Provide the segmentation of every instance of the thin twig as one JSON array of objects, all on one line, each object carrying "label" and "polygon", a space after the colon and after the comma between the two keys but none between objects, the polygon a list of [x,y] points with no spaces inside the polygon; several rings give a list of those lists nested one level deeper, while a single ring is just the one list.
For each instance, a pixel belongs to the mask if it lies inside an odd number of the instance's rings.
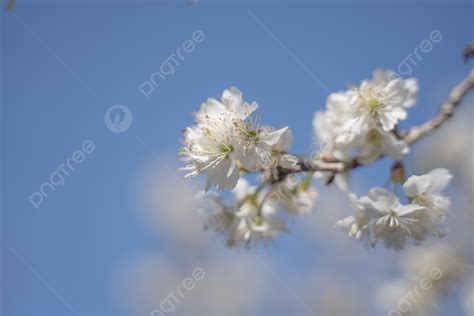
[{"label": "thin twig", "polygon": [[467,47],[466,48],[463,53],[465,61],[467,61],[469,58],[474,56],[474,43],[472,43]]},{"label": "thin twig", "polygon": [[472,70],[468,76],[459,84],[453,88],[446,102],[441,105],[437,115],[432,119],[418,126],[413,127],[409,131],[403,138],[408,144],[412,144],[427,134],[433,131],[439,127],[449,119],[453,114],[465,95],[474,87],[474,70]]},{"label": "thin twig", "polygon": [[[448,119],[454,115],[456,109],[464,97],[470,90],[474,88],[474,71],[473,69],[464,80],[452,89],[447,100],[441,105],[436,116],[430,120],[420,125],[412,127],[409,131],[399,133],[399,138],[405,140],[409,146],[435,130],[445,123]],[[317,172],[319,171],[332,173],[334,175],[338,173],[343,173],[364,165],[355,158],[347,162],[324,158],[320,159],[315,159],[309,156],[300,156],[285,154],[288,156],[292,156],[295,162],[293,166],[289,167],[288,165],[283,166],[279,165],[276,173],[273,177],[272,181],[277,182],[283,180],[287,175],[300,172]],[[378,159],[382,158],[384,156],[379,156]]]}]

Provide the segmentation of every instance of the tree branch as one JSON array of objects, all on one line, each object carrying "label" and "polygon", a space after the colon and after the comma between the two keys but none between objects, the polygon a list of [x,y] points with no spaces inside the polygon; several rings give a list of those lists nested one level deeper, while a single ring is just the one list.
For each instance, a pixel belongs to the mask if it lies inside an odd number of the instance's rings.
[{"label": "tree branch", "polygon": [[[435,130],[445,123],[448,119],[454,115],[456,109],[459,105],[466,94],[474,88],[474,70],[472,70],[465,79],[451,90],[447,100],[441,105],[436,116],[430,120],[420,125],[412,127],[409,131],[399,133],[399,138],[405,140],[409,146]],[[302,172],[318,172],[316,171],[330,172],[334,175],[338,173],[343,173],[364,165],[355,158],[348,162],[339,161],[330,157],[323,157],[319,159],[315,159],[309,156],[298,156],[286,153],[284,161],[293,161],[293,164],[283,163],[279,164],[271,178],[271,182],[278,182],[283,180],[287,175]],[[328,184],[332,182],[333,177],[329,177]],[[376,159],[380,159],[384,156],[380,156]]]},{"label": "tree branch", "polygon": [[453,114],[465,95],[474,87],[474,69],[470,73],[463,81],[453,88],[447,100],[441,105],[437,115],[432,119],[418,126],[411,128],[406,135],[402,135],[403,139],[409,144],[412,144],[427,134],[433,131],[439,127],[449,119]]},{"label": "tree branch", "polygon": [[467,61],[469,58],[474,56],[474,43],[472,43],[467,47],[466,48],[463,53],[465,61]]}]

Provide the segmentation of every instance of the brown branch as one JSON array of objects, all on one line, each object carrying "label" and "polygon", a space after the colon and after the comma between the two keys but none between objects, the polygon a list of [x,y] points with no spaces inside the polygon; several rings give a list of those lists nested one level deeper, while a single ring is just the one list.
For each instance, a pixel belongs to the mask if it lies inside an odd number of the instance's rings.
[{"label": "brown branch", "polygon": [[7,11],[12,11],[14,8],[16,4],[16,0],[8,0],[6,1],[6,5],[5,7]]},{"label": "brown branch", "polygon": [[474,56],[474,43],[472,43],[467,47],[466,48],[463,53],[465,61],[467,61],[469,58]]},{"label": "brown branch", "polygon": [[441,105],[437,115],[432,119],[418,126],[411,128],[406,135],[402,135],[405,140],[408,144],[412,144],[427,134],[433,131],[439,127],[449,119],[453,114],[465,95],[474,87],[474,69],[470,73],[463,81],[453,88],[447,100]]},{"label": "brown branch", "polygon": [[[456,109],[461,102],[463,98],[470,90],[474,88],[474,71],[473,69],[464,80],[452,89],[446,101],[441,106],[436,116],[430,120],[420,125],[412,127],[409,131],[399,133],[400,139],[404,139],[408,144],[412,144],[419,140],[423,137],[437,129],[446,122],[449,118],[453,116]],[[289,166],[287,163],[278,165],[272,177],[271,181],[275,182],[282,181],[287,175],[300,172],[315,172],[320,171],[332,173],[334,175],[338,173],[343,173],[364,165],[357,161],[357,157],[348,162],[340,161],[333,159],[324,157],[319,159],[315,159],[309,156],[298,156],[290,154],[286,154],[286,161],[293,160],[294,164]],[[333,177],[329,177],[328,184],[332,182]],[[383,158],[382,154],[377,159]]]}]

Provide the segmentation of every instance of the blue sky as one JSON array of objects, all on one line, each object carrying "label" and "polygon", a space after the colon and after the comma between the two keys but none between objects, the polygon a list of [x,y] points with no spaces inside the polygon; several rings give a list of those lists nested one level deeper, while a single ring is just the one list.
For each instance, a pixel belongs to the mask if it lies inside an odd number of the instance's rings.
[{"label": "blue sky", "polygon": [[[376,67],[394,68],[436,29],[443,34],[442,41],[434,44],[431,52],[422,54],[412,73],[420,82],[419,103],[411,112],[408,123],[418,123],[430,117],[454,83],[467,74],[468,66],[462,62],[461,51],[473,37],[473,3],[468,1],[253,1],[201,1],[194,6],[182,1],[19,1],[13,12],[1,14],[2,26],[2,211],[2,314],[71,315],[69,304],[78,315],[118,314],[127,312],[110,294],[112,272],[120,262],[136,252],[156,250],[166,252],[167,238],[153,238],[137,218],[132,194],[135,175],[142,165],[155,158],[140,140],[174,169],[178,166],[176,154],[182,129],[192,123],[192,114],[205,99],[219,94],[233,84],[242,90],[246,99],[258,101],[264,122],[276,126],[291,126],[295,136],[293,152],[310,152],[313,148],[311,122],[314,111],[323,109],[327,95],[370,76]],[[318,269],[314,262],[329,262],[322,241],[312,240],[315,253],[300,249],[300,241],[293,236],[277,241],[279,248],[271,256],[276,268],[282,276],[290,275],[293,269]],[[87,140],[93,141],[95,147],[65,180],[65,185],[57,187],[37,210],[27,198]],[[198,30],[204,31],[205,39],[175,67],[175,74],[165,78],[147,99],[137,88],[173,53]],[[104,116],[107,109],[116,104],[128,106],[133,114],[133,124],[125,133],[112,133],[104,125]],[[368,185],[385,183],[385,169],[390,163],[382,162],[372,168],[357,172]],[[51,288],[60,293],[67,305],[51,292]],[[218,247],[217,252],[229,251]],[[258,311],[265,312],[263,305]]]}]

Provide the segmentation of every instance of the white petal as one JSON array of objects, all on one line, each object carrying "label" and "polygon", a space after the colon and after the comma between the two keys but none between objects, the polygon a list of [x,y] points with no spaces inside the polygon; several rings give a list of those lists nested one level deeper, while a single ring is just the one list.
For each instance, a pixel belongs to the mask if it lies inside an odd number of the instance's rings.
[{"label": "white petal", "polygon": [[235,109],[240,106],[243,102],[242,95],[241,91],[237,88],[236,87],[232,87],[230,88],[225,90],[222,95],[222,99],[223,103],[227,106],[229,110],[231,110]]},{"label": "white petal", "polygon": [[238,182],[234,189],[232,191],[237,201],[239,201],[243,199],[254,192],[255,188],[251,186],[250,185],[246,179],[242,178],[241,177]]},{"label": "white petal", "polygon": [[426,193],[431,184],[431,180],[429,176],[425,175],[421,176],[412,175],[414,176],[409,177],[403,186],[404,191],[409,197],[413,197]]},{"label": "white petal", "polygon": [[[234,162],[228,158],[223,160],[217,165],[213,168],[207,170],[210,183],[216,185],[218,189],[222,191],[226,189],[233,189],[236,185],[240,176],[239,170],[233,166]],[[229,173],[229,169],[234,169],[230,175]]]},{"label": "white petal", "polygon": [[207,115],[213,117],[218,116],[223,114],[227,111],[223,104],[217,100],[212,98],[211,98],[201,105],[201,107],[199,113],[197,113],[197,117],[198,119],[202,118]]},{"label": "white petal", "polygon": [[328,125],[325,112],[315,112],[313,118],[313,128],[316,138],[323,142],[327,142],[330,140],[331,136],[329,125]]},{"label": "white petal", "polygon": [[240,106],[237,107],[233,110],[237,117],[243,120],[247,119],[253,112],[257,110],[258,106],[259,105],[255,102],[251,102],[253,103],[245,103]]},{"label": "white petal", "polygon": [[340,92],[336,93],[331,93],[328,97],[326,103],[329,111],[333,111],[337,113],[342,113],[348,110],[348,109],[350,105],[350,100],[349,95],[345,92]]},{"label": "white petal", "polygon": [[270,132],[268,132],[264,133],[263,137],[263,141],[269,145],[273,145],[277,144],[282,136],[288,129],[288,127],[286,127]]},{"label": "white petal", "polygon": [[383,152],[388,155],[394,159],[398,161],[402,159],[404,155],[405,155],[409,153],[409,148],[406,143],[405,141],[397,139],[395,136],[390,133],[383,133],[384,138],[383,145]]},{"label": "white petal", "polygon": [[279,142],[274,145],[278,151],[289,151],[287,150],[291,147],[293,139],[293,134],[291,130],[292,129],[287,128],[281,136]]},{"label": "white petal", "polygon": [[408,94],[406,100],[403,104],[403,106],[407,108],[411,107],[415,105],[417,96],[418,88],[418,84],[417,80],[413,78],[408,78],[410,79],[405,80],[405,87],[408,91]]},{"label": "white petal", "polygon": [[446,169],[438,168],[440,169],[435,169],[431,171],[427,174],[430,178],[431,180],[430,190],[432,193],[436,193],[441,191],[446,188],[452,178],[452,176],[450,172]]},{"label": "white petal", "polygon": [[260,169],[261,166],[259,164],[260,160],[258,154],[255,149],[255,147],[250,150],[248,150],[244,152],[239,156],[239,160],[244,168],[250,172],[254,172]]},{"label": "white petal", "polygon": [[373,75],[373,81],[378,84],[385,84],[393,80],[398,79],[398,78],[397,74],[392,71],[383,69],[382,68],[378,68],[374,70]]},{"label": "white petal", "polygon": [[425,207],[415,204],[409,204],[407,205],[403,205],[399,207],[398,206],[397,212],[399,215],[400,216],[405,216],[417,211],[424,210],[425,210]]}]

